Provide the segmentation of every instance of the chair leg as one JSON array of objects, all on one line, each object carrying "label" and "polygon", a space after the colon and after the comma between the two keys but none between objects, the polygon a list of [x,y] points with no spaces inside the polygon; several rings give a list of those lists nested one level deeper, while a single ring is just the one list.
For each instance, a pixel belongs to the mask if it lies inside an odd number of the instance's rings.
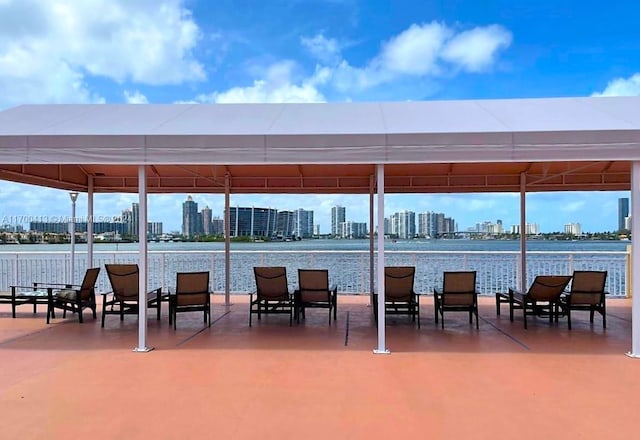
[{"label": "chair leg", "polygon": [[474,315],[475,313],[476,323],[476,328],[478,331],[479,327],[479,323],[478,310],[478,306],[476,302],[473,307]]},{"label": "chair leg", "polygon": [[568,324],[568,329],[570,330],[572,329],[571,320],[571,308],[568,306],[567,305],[566,312]]}]

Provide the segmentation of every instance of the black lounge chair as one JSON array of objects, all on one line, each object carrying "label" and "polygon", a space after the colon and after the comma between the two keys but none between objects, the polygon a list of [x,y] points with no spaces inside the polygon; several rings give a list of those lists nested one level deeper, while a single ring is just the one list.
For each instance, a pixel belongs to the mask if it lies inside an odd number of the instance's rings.
[{"label": "black lounge chair", "polygon": [[496,302],[498,314],[499,314],[499,303],[508,302],[510,311],[510,320],[513,321],[513,311],[519,309],[523,310],[524,328],[527,329],[527,315],[540,316],[548,316],[550,323],[555,318],[557,322],[560,308],[560,297],[571,280],[572,276],[542,275],[537,275],[526,293],[510,288],[508,293],[500,293],[496,294]]},{"label": "black lounge chair", "polygon": [[257,314],[259,320],[263,314],[289,314],[290,327],[293,323],[294,299],[288,289],[288,285],[285,267],[254,267],[254,273],[256,285],[255,300],[254,293],[250,293],[250,305],[249,326],[252,326],[252,315]]},{"label": "black lounge chair", "polygon": [[476,290],[476,271],[460,271],[456,272],[444,272],[442,290],[434,289],[435,319],[437,325],[440,316],[442,320],[441,325],[444,330],[444,311],[461,311],[469,313],[469,323],[473,323],[473,315],[475,315],[476,321],[476,329],[479,329],[478,316],[478,294]]},{"label": "black lounge chair", "polygon": [[204,322],[211,326],[211,309],[209,285],[209,271],[205,272],[187,272],[177,273],[176,286],[175,294],[169,295],[169,305],[170,310],[169,314],[170,324],[173,323],[174,331],[176,328],[176,321],[177,313],[182,312],[202,311],[204,316]]},{"label": "black lounge chair", "polygon": [[602,315],[603,328],[606,328],[606,310],[605,295],[609,293],[605,291],[607,271],[574,271],[570,287],[570,291],[560,297],[560,303],[562,310],[567,317],[568,321],[568,328],[571,329],[571,315],[572,311],[590,311],[590,322],[594,323],[594,314],[596,311]]},{"label": "black lounge chair", "polygon": [[[120,321],[124,320],[124,315],[131,314],[139,315],[139,269],[137,264],[106,264],[105,266],[112,289],[112,292],[102,293],[103,301],[101,325],[104,328],[105,318],[106,314],[115,314],[120,316]],[[156,308],[158,321],[160,319],[162,298],[161,288],[157,288],[146,293],[147,308]]]},{"label": "black lounge chair", "polygon": [[325,308],[329,309],[329,324],[331,324],[332,312],[334,321],[337,317],[337,287],[329,284],[328,270],[318,269],[298,269],[299,289],[294,292],[295,306],[295,316],[298,323],[301,313],[304,320],[306,318],[305,313],[306,308]]},{"label": "black lounge chair", "polygon": [[[385,269],[385,315],[408,315],[415,322],[417,319],[417,325],[420,329],[419,304],[419,298],[414,289],[415,267],[411,266],[387,266]],[[378,293],[374,294],[374,315],[377,326],[378,320]]]},{"label": "black lounge chair", "polygon": [[[83,309],[88,308],[92,311],[93,318],[96,319],[96,310],[95,285],[101,268],[91,268],[86,271],[83,281],[81,285],[64,285],[64,288],[52,288],[53,284],[48,284],[48,294],[49,298],[48,305],[47,324],[51,318],[55,318],[55,309],[63,309],[63,318],[66,318],[66,312],[78,313],[79,323],[83,323]],[[43,286],[39,283],[34,283],[34,287]]]}]

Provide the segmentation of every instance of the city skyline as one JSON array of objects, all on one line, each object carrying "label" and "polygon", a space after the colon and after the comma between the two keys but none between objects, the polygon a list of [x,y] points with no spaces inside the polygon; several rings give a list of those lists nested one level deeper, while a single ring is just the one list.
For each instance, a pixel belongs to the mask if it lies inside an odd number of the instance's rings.
[{"label": "city skyline", "polygon": [[[535,213],[545,209],[548,193],[533,193],[527,195],[527,223],[538,225],[540,232],[563,232],[567,224],[580,224],[582,233],[597,232],[613,232],[618,230],[619,198],[628,198],[628,192],[615,192],[622,197],[613,199],[608,193],[609,204],[599,202],[595,196],[602,195],[601,191],[592,193],[581,193],[584,200],[574,200],[574,204],[567,204],[564,211],[558,211],[557,220],[552,225],[541,223]],[[488,222],[495,223],[501,219],[505,232],[510,231],[513,225],[519,225],[519,194],[500,194],[500,205],[482,206],[481,199],[471,215],[459,217],[460,206],[468,207],[469,200],[458,195],[449,195],[448,203],[440,207],[432,203],[423,203],[430,197],[439,200],[438,196],[420,194],[413,196],[417,230],[419,214],[426,212],[441,212],[454,219],[458,227],[458,231],[466,231],[480,223]],[[24,202],[15,214],[8,213],[6,204],[0,210],[0,224],[12,223],[11,220],[20,220],[22,225],[28,225],[29,221],[44,221],[66,219],[70,217],[71,204],[67,192],[49,189],[40,189],[50,193],[50,198],[56,200],[56,209],[44,211],[42,206]],[[178,197],[175,195],[149,195],[149,212],[147,218],[149,222],[162,222],[164,233],[173,232],[182,233],[182,220],[183,204],[190,195],[182,195],[175,207],[166,210],[163,199]],[[137,203],[137,194],[120,194],[114,203],[112,194],[96,194],[94,202],[94,220],[99,221],[108,221],[122,216],[124,211],[129,210]],[[320,234],[329,234],[331,230],[331,210],[335,205],[322,204],[310,209],[296,204],[303,202],[297,196],[284,196],[272,197],[266,196],[270,201],[283,204],[276,206],[253,206],[276,209],[282,211],[293,211],[303,209],[314,212],[314,225],[321,225]],[[346,220],[368,224],[369,218],[368,195],[364,196],[350,196],[346,199],[336,195],[337,200],[359,201],[348,207],[345,203]],[[215,195],[193,194],[192,199],[200,206],[211,210],[213,218],[224,219],[224,195]],[[394,213],[407,210],[405,206],[400,204],[405,198],[390,194],[385,197],[385,217],[389,218]],[[76,204],[76,216],[80,222],[86,218],[87,194],[81,193]],[[595,214],[608,218],[609,229],[594,229],[589,221]],[[586,208],[590,203],[601,208],[587,218],[582,218],[575,213]],[[237,196],[231,195],[231,207],[246,206],[241,201],[253,199],[246,195]],[[486,217],[486,208],[491,209],[491,218]],[[422,203],[423,209],[417,210],[416,206]]]},{"label": "city skyline", "polygon": [[[489,99],[640,95],[640,46],[635,45],[640,4],[625,1],[590,7],[576,0],[528,2],[422,1],[399,0],[391,9],[388,2],[310,1],[313,7],[302,7],[299,1],[254,2],[250,8],[239,8],[232,1],[166,0],[139,2],[90,0],[64,3],[6,0],[0,3],[0,110],[23,104],[70,103],[143,103],[338,102]],[[580,223],[584,232],[618,230],[618,198],[630,196],[628,191],[610,192],[528,194],[527,199],[527,221],[537,223],[542,231],[562,231],[565,224]],[[519,194],[452,194],[386,195],[386,214],[404,210],[445,212],[457,221],[461,231],[480,222],[502,220],[506,226],[519,223]],[[300,207],[316,210],[323,234],[330,231],[330,206],[348,206],[351,221],[369,222],[369,195],[231,195],[232,205],[274,207],[291,211]],[[70,211],[67,192],[0,181],[0,215],[8,219],[32,216],[68,216]],[[187,194],[149,195],[149,219],[165,223],[166,230],[181,231],[179,213]],[[100,194],[96,196],[95,215],[112,216],[112,208],[138,202],[136,194]],[[201,203],[222,214],[223,196],[204,195]],[[80,196],[77,213],[86,213],[86,194]]]}]

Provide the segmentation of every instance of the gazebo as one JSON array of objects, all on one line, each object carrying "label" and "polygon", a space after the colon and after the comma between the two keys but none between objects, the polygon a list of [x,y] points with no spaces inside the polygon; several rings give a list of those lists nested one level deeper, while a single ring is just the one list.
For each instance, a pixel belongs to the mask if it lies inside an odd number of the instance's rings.
[{"label": "gazebo", "polygon": [[[525,193],[530,191],[631,190],[633,231],[640,229],[640,97],[611,97],[379,103],[172,105],[25,105],[0,111],[0,179],[89,193],[89,218],[93,216],[93,194],[99,192],[138,192],[140,199],[140,272],[146,273],[147,193],[224,193],[227,209],[230,193],[357,193],[370,195],[370,224],[374,225],[374,195],[377,195],[377,225],[384,225],[384,193],[520,192],[521,196],[521,230],[525,230]],[[640,295],[633,295],[632,357],[640,357]],[[377,292],[384,299],[384,234],[378,233]],[[147,351],[145,308],[141,308],[137,351]],[[640,268],[632,267],[631,292],[640,292]],[[387,353],[384,325],[380,325],[376,352]],[[632,261],[640,259],[640,237],[633,236]],[[229,291],[229,222],[227,217],[227,300]],[[525,240],[521,233],[522,273],[526,273]],[[147,276],[140,277],[140,294],[146,291]],[[378,311],[384,323],[384,306]],[[523,289],[527,279],[520,277]],[[93,253],[89,240],[89,259]],[[373,266],[373,235],[371,241]]]}]

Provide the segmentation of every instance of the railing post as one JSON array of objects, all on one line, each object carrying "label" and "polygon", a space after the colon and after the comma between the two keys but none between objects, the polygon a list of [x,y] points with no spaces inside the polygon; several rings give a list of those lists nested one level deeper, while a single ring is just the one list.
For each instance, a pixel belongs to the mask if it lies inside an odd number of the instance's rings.
[{"label": "railing post", "polygon": [[574,270],[574,258],[573,254],[569,254],[569,273],[572,274]]},{"label": "railing post", "polygon": [[13,284],[15,285],[19,285],[18,278],[19,254],[16,254],[15,257],[15,264],[13,274],[14,275],[14,279]]},{"label": "railing post", "polygon": [[161,285],[163,292],[167,292],[167,284],[165,267],[166,259],[166,254],[163,252],[161,255],[161,275]]}]

